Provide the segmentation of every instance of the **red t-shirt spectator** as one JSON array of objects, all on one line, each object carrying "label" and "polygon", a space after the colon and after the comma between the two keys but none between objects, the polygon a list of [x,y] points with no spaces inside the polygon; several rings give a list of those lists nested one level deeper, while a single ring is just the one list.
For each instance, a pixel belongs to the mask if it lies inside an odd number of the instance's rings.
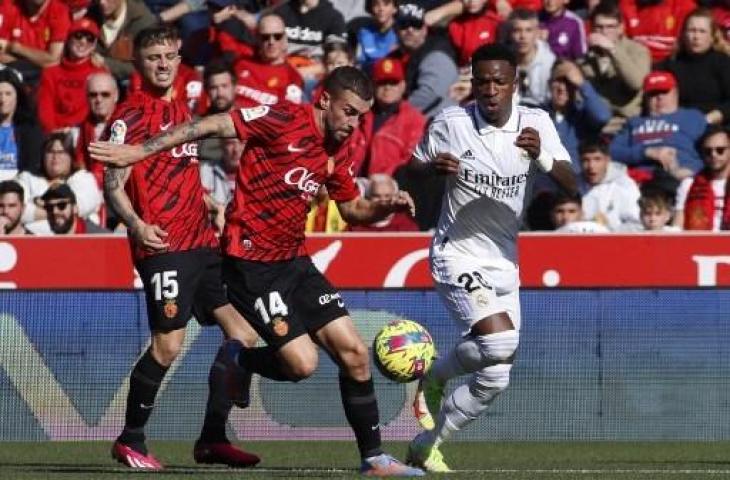
[{"label": "red t-shirt spectator", "polygon": [[448,27],[448,33],[451,43],[457,51],[458,57],[457,61],[459,66],[463,66],[468,65],[475,50],[481,45],[494,43],[497,38],[497,31],[500,24],[501,20],[497,14],[487,10],[479,14],[475,15],[467,14],[461,15],[451,21]]},{"label": "red t-shirt spectator", "polygon": [[238,100],[246,106],[267,105],[274,105],[283,100],[287,100],[293,103],[301,103],[303,94],[303,82],[302,78],[295,68],[286,63],[274,65],[261,62],[254,59],[242,58],[235,63],[234,70],[237,77],[236,94]]},{"label": "red t-shirt spectator", "polygon": [[667,58],[673,53],[681,27],[687,14],[696,8],[695,0],[662,0],[659,4],[642,7],[638,6],[636,0],[619,0],[619,6],[625,21],[625,32],[630,37],[646,46],[651,52],[653,62],[656,63]]},{"label": "red t-shirt spectator", "polygon": [[34,17],[28,17],[19,6],[17,1],[10,3],[3,17],[2,26],[0,26],[0,38],[20,43],[25,46],[39,50],[47,51],[50,44],[57,42],[65,43],[71,23],[69,8],[60,0],[47,0]]}]

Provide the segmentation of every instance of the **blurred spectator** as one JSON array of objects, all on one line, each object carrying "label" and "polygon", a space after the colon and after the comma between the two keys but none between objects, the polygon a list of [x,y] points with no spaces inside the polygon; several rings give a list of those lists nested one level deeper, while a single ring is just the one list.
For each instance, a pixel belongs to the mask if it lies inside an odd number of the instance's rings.
[{"label": "blurred spectator", "polygon": [[19,171],[28,171],[36,174],[40,169],[41,147],[42,132],[35,118],[35,109],[21,82],[18,72],[10,68],[0,69],[0,180],[14,178]]},{"label": "blurred spectator", "polygon": [[573,196],[568,194],[560,193],[554,199],[550,214],[551,220],[554,228],[556,232],[571,233],[608,233],[609,231],[605,225],[592,220],[583,220],[583,213],[581,203],[581,198],[577,195]]},{"label": "blurred spectator", "polygon": [[394,27],[397,10],[396,0],[367,0],[365,7],[371,17],[371,21],[356,31],[357,49],[356,55],[357,62],[365,71],[369,71],[375,61],[386,56],[398,47],[398,38]]},{"label": "blurred spectator", "polygon": [[225,223],[225,209],[232,198],[235,187],[235,181],[245,143],[237,138],[216,138],[209,140],[218,142],[222,153],[221,161],[216,163],[204,162],[200,163],[200,170],[201,182],[207,195],[206,200],[209,210],[214,216],[213,221],[221,234]]},{"label": "blurred spectator", "polygon": [[567,9],[569,0],[543,0],[543,8],[540,14],[540,27],[547,31],[547,42],[554,54],[559,58],[565,58],[573,60],[577,60],[583,57],[587,50],[586,33],[583,21],[577,14]]},{"label": "blurred spectator", "polygon": [[[343,66],[354,66],[354,53],[349,44],[337,41],[325,44],[324,51],[324,55],[325,75],[327,75],[337,68]],[[320,81],[310,94],[310,100],[312,104],[318,102],[323,89],[323,85]]]},{"label": "blurred spectator", "polygon": [[692,175],[703,167],[695,147],[695,143],[703,133],[707,124],[704,116],[699,110],[679,108],[676,81],[672,73],[661,71],[654,71],[645,78],[643,85],[647,115],[629,118],[625,126],[612,142],[610,149],[612,158],[631,167],[642,167],[649,170],[655,181],[663,182],[665,190],[673,192],[681,179]]},{"label": "blurred spectator", "polygon": [[33,234],[25,228],[21,222],[22,214],[24,206],[24,192],[22,186],[13,180],[0,181],[0,236],[7,235],[22,235]]},{"label": "blurred spectator", "polygon": [[[195,68],[188,66],[180,62],[172,87],[172,91],[173,99],[184,99],[188,107],[192,112],[196,111],[201,100],[203,89],[201,76]],[[143,82],[141,74],[135,69],[129,78],[128,94],[142,89]]]},{"label": "blurred spectator", "polygon": [[353,161],[353,170],[356,177],[368,177],[372,174],[379,173],[393,176],[398,169],[408,163],[414,150],[422,135],[426,124],[426,118],[404,98],[405,88],[405,76],[402,64],[398,59],[383,58],[374,65],[372,78],[375,85],[375,100],[372,109],[365,114],[359,126],[358,133],[353,139],[361,148],[357,149],[364,154]]},{"label": "blurred spectator", "polygon": [[6,64],[21,72],[24,81],[36,85],[42,68],[56,63],[61,59],[63,48],[71,22],[71,17],[68,7],[60,0],[16,0],[12,2],[7,1],[0,26],[0,63]]},{"label": "blurred spectator", "polygon": [[[204,83],[204,90],[203,101],[200,102],[198,111],[199,115],[208,115],[230,111],[235,106],[235,97],[236,77],[230,64],[222,58],[212,60],[206,67],[203,75]],[[216,138],[206,138],[198,141],[198,155],[202,165],[207,163],[215,165],[221,162],[223,156],[220,139]]]},{"label": "blurred spectator", "polygon": [[487,8],[488,0],[464,0],[464,12],[449,23],[448,30],[449,38],[457,53],[457,62],[460,67],[470,67],[471,58],[474,52],[479,46],[497,41],[497,33],[502,20],[498,15]]},{"label": "blurred spectator", "polygon": [[405,65],[406,88],[408,101],[426,116],[432,118],[444,108],[454,104],[449,95],[449,88],[458,78],[458,70],[454,61],[454,51],[448,41],[440,36],[430,35],[428,27],[424,21],[424,9],[413,3],[407,3],[399,6],[396,24],[399,40],[399,49],[393,56],[399,58]]},{"label": "blurred spectator", "polygon": [[47,221],[50,231],[57,235],[90,234],[97,234],[112,233],[89,220],[79,217],[79,208],[76,203],[76,197],[72,189],[65,183],[58,183],[49,187],[41,197],[42,206],[47,216]]},{"label": "blurred spectator", "polygon": [[625,230],[633,228],[640,223],[638,202],[640,195],[639,188],[633,180],[628,176],[626,166],[612,161],[609,155],[607,146],[602,142],[590,141],[580,145],[580,158],[582,170],[579,180],[579,188],[582,195],[582,206],[584,219],[595,221],[606,226],[612,231]]},{"label": "blurred spectator", "polygon": [[594,89],[589,81],[586,81],[579,67],[572,62],[565,60],[555,64],[549,85],[550,91],[550,103],[545,107],[556,126],[559,135],[570,156],[576,171],[580,170],[579,163],[578,146],[580,142],[595,135],[610,118],[610,111],[607,105]]},{"label": "blurred spectator", "polygon": [[104,64],[118,80],[126,80],[134,70],[132,63],[133,45],[133,40],[137,33],[143,29],[157,23],[156,18],[141,0],[98,0],[98,4],[90,12],[101,26],[101,34],[97,46],[97,53],[94,57],[94,61],[98,64]]},{"label": "blurred spectator", "polygon": [[722,39],[723,48],[717,45],[717,40],[720,36],[711,12],[706,9],[697,9],[687,16],[682,29],[679,50],[675,56],[663,62],[660,68],[672,72],[677,79],[679,92],[679,102],[683,107],[700,109],[705,114],[709,123],[714,124],[730,123],[730,57],[723,49],[726,44]]},{"label": "blurred spectator", "polygon": [[284,99],[294,103],[301,103],[303,99],[303,81],[297,70],[287,62],[287,37],[284,22],[280,16],[275,14],[266,14],[259,19],[257,34],[259,44],[257,48],[257,57],[248,59],[242,57],[233,66],[237,80],[236,93],[239,102],[244,106],[273,105]]},{"label": "blurred spectator", "polygon": [[42,128],[47,132],[73,127],[82,122],[89,112],[85,94],[86,80],[93,73],[104,71],[104,69],[93,64],[91,60],[99,33],[98,25],[88,18],[83,18],[72,23],[60,64],[47,67],[43,69],[37,94],[38,108],[38,115]]},{"label": "blurred spectator", "polygon": [[305,228],[305,232],[310,233],[338,233],[346,230],[347,225],[340,215],[336,202],[329,198],[327,190],[325,186],[321,186],[315,197],[313,198],[311,207],[307,217]]},{"label": "blurred spectator", "polygon": [[642,193],[639,202],[640,215],[642,227],[644,231],[681,231],[678,227],[668,224],[672,217],[673,209],[671,199],[663,192],[659,190],[649,190]]},{"label": "blurred spectator", "polygon": [[[390,215],[386,218],[378,222],[368,225],[360,225],[350,226],[349,230],[355,232],[393,232],[418,231],[418,226],[411,216],[407,213],[403,212],[399,212]],[[374,174],[369,177],[368,185],[364,197],[372,201],[388,203],[399,191],[397,182],[390,176],[386,174]]]},{"label": "blurred spectator", "polygon": [[323,48],[325,43],[336,41],[345,42],[345,22],[342,14],[333,7],[329,0],[290,0],[279,5],[274,11],[283,21],[286,26],[286,34],[288,41],[288,52],[292,62],[297,68],[301,76],[313,86],[320,78],[324,72],[323,57]]},{"label": "blurred spectator", "polygon": [[657,63],[665,59],[675,50],[680,27],[683,23],[686,15],[696,7],[695,0],[619,0],[619,4],[625,23],[625,31],[628,36],[641,43],[650,50],[653,62]]},{"label": "blurred spectator", "polygon": [[42,196],[51,185],[64,182],[73,190],[78,201],[79,215],[83,218],[98,219],[97,213],[102,202],[102,195],[93,175],[85,170],[76,168],[73,164],[73,151],[67,136],[62,133],[52,133],[43,144],[43,156],[42,175],[34,175],[28,172],[21,172],[16,180],[23,186],[25,194],[25,207],[23,215],[23,222],[31,231],[38,233],[46,230],[46,212],[43,208]]},{"label": "blurred spectator", "polygon": [[651,57],[648,49],[643,45],[627,38],[624,34],[624,26],[620,11],[611,0],[604,0],[593,10],[590,18],[591,32],[588,38],[589,51],[580,64],[586,77],[612,109],[614,117],[604,128],[604,133],[615,134],[620,130],[627,118],[639,115],[641,111],[642,93],[642,82],[651,69]]},{"label": "blurred spectator", "polygon": [[710,0],[706,2],[699,2],[704,5],[708,5],[711,9],[715,22],[718,27],[720,36],[727,42],[730,42],[730,2],[727,0]]},{"label": "blurred spectator", "polygon": [[[254,12],[258,11],[258,2],[254,0],[244,2],[231,0],[207,0],[207,6],[211,21],[207,40],[212,48],[210,54],[213,59],[223,55],[230,61],[243,57],[250,57],[254,54],[256,22],[257,14],[252,14],[248,11]],[[200,45],[184,45],[185,50],[204,47]],[[246,8],[239,8],[242,2]]]},{"label": "blurred spectator", "polygon": [[721,127],[716,126],[709,128],[698,143],[705,167],[692,178],[687,178],[682,181],[677,192],[677,204],[674,224],[687,230],[710,230],[715,231],[730,230],[730,186],[727,181],[730,170],[730,133]]},{"label": "blurred spectator", "polygon": [[520,103],[532,107],[539,107],[548,102],[548,83],[553,65],[556,58],[550,49],[547,43],[539,39],[538,16],[536,12],[522,9],[517,9],[510,14],[509,23],[510,40],[515,51],[518,61],[518,66]]},{"label": "blurred spectator", "polygon": [[78,168],[84,168],[93,175],[99,188],[103,189],[103,182],[104,168],[102,164],[92,159],[89,154],[87,148],[90,143],[99,139],[104,131],[119,99],[119,94],[117,84],[113,77],[107,71],[90,75],[87,80],[85,97],[88,104],[88,115],[78,127],[78,136],[76,142],[75,163]]}]

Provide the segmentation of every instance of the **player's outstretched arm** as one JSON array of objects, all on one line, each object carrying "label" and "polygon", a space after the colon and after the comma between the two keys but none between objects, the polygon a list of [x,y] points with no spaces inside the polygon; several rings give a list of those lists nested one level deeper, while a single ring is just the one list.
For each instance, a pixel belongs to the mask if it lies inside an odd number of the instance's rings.
[{"label": "player's outstretched arm", "polygon": [[156,225],[150,225],[143,222],[133,209],[131,202],[124,188],[131,172],[131,167],[118,168],[114,167],[107,167],[104,176],[104,193],[108,204],[119,216],[131,233],[138,245],[152,251],[163,251],[169,248],[169,244],[165,243],[164,239],[169,234]]},{"label": "player's outstretched arm", "polygon": [[131,165],[159,152],[171,149],[179,145],[209,136],[228,137],[235,137],[236,133],[233,121],[228,113],[223,113],[192,120],[180,125],[173,129],[159,134],[138,145],[122,145],[106,142],[92,142],[89,146],[90,157],[100,162],[120,167]]},{"label": "player's outstretched arm", "polygon": [[350,201],[337,203],[339,211],[342,217],[348,224],[355,225],[370,224],[381,220],[393,213],[402,211],[407,212],[413,217],[415,214],[415,206],[413,201],[409,194],[404,191],[400,191],[393,196],[390,201],[374,201],[359,197]]},{"label": "player's outstretched arm", "polygon": [[578,188],[576,175],[569,161],[557,160],[553,162],[553,166],[549,173],[550,177],[561,187],[568,193],[572,195],[576,194],[578,192]]}]

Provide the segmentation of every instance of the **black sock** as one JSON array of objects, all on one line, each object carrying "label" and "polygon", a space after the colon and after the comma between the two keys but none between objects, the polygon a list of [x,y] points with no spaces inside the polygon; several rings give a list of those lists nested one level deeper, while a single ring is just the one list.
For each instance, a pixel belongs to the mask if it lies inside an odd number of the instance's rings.
[{"label": "black sock", "polygon": [[200,437],[200,441],[204,443],[227,443],[226,428],[226,422],[233,405],[228,393],[226,385],[226,369],[223,357],[226,354],[221,346],[211,366],[208,379],[209,389],[209,393],[203,426]]},{"label": "black sock", "polygon": [[264,347],[250,348],[242,348],[239,354],[238,361],[241,366],[263,377],[278,381],[291,381],[291,378],[284,372],[279,359],[276,355],[276,350],[269,345]]},{"label": "black sock", "polygon": [[372,378],[362,382],[340,375],[339,380],[341,397],[346,417],[356,437],[358,447],[362,459],[382,454],[378,407]]},{"label": "black sock", "polygon": [[122,443],[131,447],[146,455],[144,428],[152,412],[156,395],[168,368],[161,365],[153,358],[149,348],[137,362],[130,376],[130,382],[125,415],[125,427],[118,439]]}]

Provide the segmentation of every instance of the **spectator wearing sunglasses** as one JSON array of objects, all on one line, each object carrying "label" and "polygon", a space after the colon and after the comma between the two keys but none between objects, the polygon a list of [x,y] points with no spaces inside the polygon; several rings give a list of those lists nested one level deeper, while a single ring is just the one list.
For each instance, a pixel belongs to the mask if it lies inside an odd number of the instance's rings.
[{"label": "spectator wearing sunglasses", "polygon": [[117,84],[113,77],[108,72],[98,72],[90,75],[87,79],[85,89],[85,100],[88,105],[88,115],[77,127],[77,134],[75,154],[75,165],[79,168],[84,168],[94,175],[99,189],[103,188],[103,179],[104,169],[102,164],[91,159],[87,149],[88,144],[99,139],[104,131],[119,99],[119,93]]},{"label": "spectator wearing sunglasses", "polygon": [[258,22],[257,33],[258,44],[255,58],[242,58],[234,64],[234,71],[236,75],[236,101],[243,106],[273,105],[282,100],[287,100],[294,103],[301,103],[303,98],[303,80],[295,68],[287,62],[287,41],[285,24],[282,18],[276,14],[268,14],[261,17]]},{"label": "spectator wearing sunglasses", "polygon": [[76,168],[73,164],[73,149],[65,134],[58,132],[50,135],[43,145],[42,175],[34,175],[27,172],[21,172],[16,179],[24,187],[25,199],[25,208],[23,214],[23,223],[27,228],[35,233],[48,233],[47,214],[44,203],[43,196],[50,187],[58,183],[65,183],[74,191],[79,217],[98,220],[98,211],[102,202],[102,195],[92,174],[85,170]]},{"label": "spectator wearing sunglasses", "polygon": [[720,126],[710,126],[697,144],[705,167],[694,177],[683,179],[677,191],[676,213],[673,224],[686,230],[710,230],[715,231],[730,230],[730,192],[727,180],[730,170],[730,132]]},{"label": "spectator wearing sunglasses", "polygon": [[72,189],[66,183],[59,183],[50,187],[41,197],[41,202],[44,210],[45,210],[50,231],[57,235],[90,234],[103,234],[111,232],[90,221],[79,216],[79,208],[76,201],[76,197]]},{"label": "spectator wearing sunglasses", "polygon": [[38,94],[38,113],[41,126],[46,133],[58,130],[66,131],[83,121],[88,113],[88,107],[85,96],[85,87],[87,78],[94,73],[105,71],[102,67],[96,66],[90,58],[95,50],[99,32],[98,25],[88,18],[82,18],[72,24],[64,49],[64,54],[59,64],[43,68]]}]

